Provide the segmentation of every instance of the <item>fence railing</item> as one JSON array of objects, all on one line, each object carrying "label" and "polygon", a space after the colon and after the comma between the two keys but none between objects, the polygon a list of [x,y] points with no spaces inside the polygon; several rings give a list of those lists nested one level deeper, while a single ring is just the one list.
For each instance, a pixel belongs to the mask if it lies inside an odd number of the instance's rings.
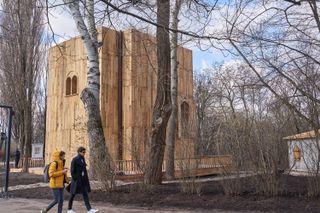
[{"label": "fence railing", "polygon": [[[29,168],[39,167],[43,167],[45,166],[45,162],[43,158],[29,158],[28,161]],[[23,166],[25,162],[24,158],[23,160],[22,158],[19,162],[19,168],[23,167]]]},{"label": "fence railing", "polygon": [[[177,159],[175,161],[175,171],[187,170],[204,169],[209,169],[218,168],[225,169],[223,168],[229,169],[233,168],[234,161],[231,155],[221,155],[217,156],[211,156]],[[115,160],[114,163],[115,173],[118,175],[130,175],[143,174],[145,170],[145,161],[141,160]],[[40,158],[29,158],[29,168],[40,167],[44,167],[45,165],[44,159]],[[24,159],[21,159],[19,163],[19,168],[23,167],[24,163]],[[166,163],[164,160],[162,167],[162,171],[165,172]]]},{"label": "fence railing", "polygon": [[[233,159],[231,155],[222,155],[218,156],[213,156],[199,157],[180,159],[175,160],[175,171],[184,170],[204,169],[217,168],[222,168],[230,169],[233,167],[234,163]],[[116,174],[129,175],[140,174],[144,174],[145,162],[141,160],[117,160],[114,162]],[[162,171],[165,172],[166,163],[164,160],[162,167]]]}]

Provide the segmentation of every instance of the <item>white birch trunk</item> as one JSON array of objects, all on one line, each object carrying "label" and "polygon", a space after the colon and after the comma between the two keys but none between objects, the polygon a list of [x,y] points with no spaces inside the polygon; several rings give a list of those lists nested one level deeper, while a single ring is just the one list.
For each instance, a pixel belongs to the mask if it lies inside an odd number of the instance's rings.
[{"label": "white birch trunk", "polygon": [[[172,110],[167,129],[167,136],[166,143],[167,147],[166,158],[166,178],[170,180],[175,179],[175,167],[174,163],[175,155],[175,144],[177,132],[178,107],[178,102],[177,98],[178,92],[178,61],[177,57],[178,39],[178,32],[172,32],[171,36],[171,92]],[[183,0],[176,0],[174,8],[172,14],[172,24],[171,28],[174,30],[178,30],[178,26],[179,20],[178,18],[181,7]]]},{"label": "white birch trunk", "polygon": [[[113,181],[113,176],[112,178],[113,170],[111,164],[112,160],[106,145],[102,124],[100,109],[100,80],[99,59],[98,48],[97,33],[94,16],[94,0],[88,0],[87,8],[88,12],[87,19],[88,28],[85,23],[84,18],[80,11],[79,1],[67,0],[63,0],[68,6],[84,44],[87,52],[87,86],[81,93],[80,97],[84,105],[87,117],[87,132],[89,141],[90,155],[90,173],[91,177],[94,177],[106,184],[105,186],[108,188],[112,187]],[[111,181],[111,185],[108,185],[109,181]]]}]

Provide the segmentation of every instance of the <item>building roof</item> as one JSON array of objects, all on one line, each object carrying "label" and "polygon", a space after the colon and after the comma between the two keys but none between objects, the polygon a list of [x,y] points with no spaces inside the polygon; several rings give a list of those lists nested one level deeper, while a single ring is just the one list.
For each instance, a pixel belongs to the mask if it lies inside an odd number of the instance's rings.
[{"label": "building roof", "polygon": [[[282,138],[285,140],[299,140],[308,139],[315,138],[316,136],[314,129],[313,131],[310,131],[302,133],[289,136]],[[320,128],[318,131],[319,137],[320,135]]]}]

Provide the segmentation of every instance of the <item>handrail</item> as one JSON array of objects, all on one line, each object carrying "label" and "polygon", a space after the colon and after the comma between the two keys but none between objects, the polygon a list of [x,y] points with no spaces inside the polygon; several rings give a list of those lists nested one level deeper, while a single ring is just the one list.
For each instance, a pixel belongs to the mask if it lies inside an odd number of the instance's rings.
[{"label": "handrail", "polygon": [[[217,168],[232,167],[234,163],[233,158],[231,155],[221,155],[219,156],[206,156],[202,158],[203,157],[185,158],[175,159],[175,169],[176,171],[181,170],[204,169]],[[119,174],[143,174],[144,172],[145,161],[143,160],[116,160],[115,162],[114,160],[115,166],[115,172]],[[162,171],[165,171],[165,164],[166,162],[164,160],[162,167]]]},{"label": "handrail", "polygon": [[[43,167],[45,166],[45,162],[43,158],[29,158],[28,160],[28,164],[29,168],[39,167]],[[19,162],[19,168],[23,167],[24,163],[24,162],[25,161],[23,157]]]},{"label": "handrail", "polygon": [[[192,158],[183,158],[175,159],[175,171],[183,170],[204,169],[217,168],[221,168],[232,167],[234,164],[233,156],[229,155],[217,155],[215,156],[209,156],[199,157],[199,156]],[[115,160],[114,162],[115,170],[116,175],[128,175],[143,174],[145,167],[145,160]],[[43,158],[29,158],[29,168],[38,167],[44,167],[45,163]],[[23,166],[24,160],[23,158],[19,164],[20,169]],[[166,161],[164,161],[162,166],[162,170],[164,173]]]}]

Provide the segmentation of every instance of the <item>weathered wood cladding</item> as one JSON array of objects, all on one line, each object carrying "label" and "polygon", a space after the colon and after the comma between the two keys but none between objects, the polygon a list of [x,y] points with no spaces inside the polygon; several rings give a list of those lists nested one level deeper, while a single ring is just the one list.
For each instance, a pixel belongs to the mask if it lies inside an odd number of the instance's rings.
[{"label": "weathered wood cladding", "polygon": [[[156,52],[155,39],[149,35],[132,29],[120,32],[102,27],[99,31],[99,38],[104,41],[100,51],[101,91],[100,105],[103,125],[107,144],[113,158],[127,160],[142,159],[148,136],[154,102],[156,95]],[[87,146],[86,125],[85,111],[79,97],[81,92],[85,88],[87,71],[86,62],[86,52],[80,37],[76,37],[51,48],[49,54],[48,99],[46,142],[46,163],[50,160],[51,153],[55,149],[61,149],[67,152],[68,163],[76,153],[77,146]],[[179,64],[178,73],[179,78],[178,99],[179,106],[184,102],[188,103],[190,110],[190,120],[194,122],[195,106],[193,95],[192,51],[184,48],[178,48],[178,55]],[[194,134],[190,134],[188,138],[181,137],[181,114],[179,107],[178,124],[177,156],[181,157],[185,150],[193,155],[193,139]],[[78,76],[76,94],[66,96],[66,77]]]}]

